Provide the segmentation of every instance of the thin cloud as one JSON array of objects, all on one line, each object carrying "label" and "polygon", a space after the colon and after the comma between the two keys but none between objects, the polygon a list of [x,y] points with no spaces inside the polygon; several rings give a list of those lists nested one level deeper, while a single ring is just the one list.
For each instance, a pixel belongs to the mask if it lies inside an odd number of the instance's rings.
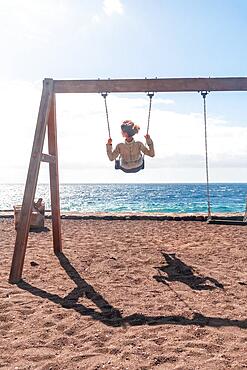
[{"label": "thin cloud", "polygon": [[171,105],[175,104],[175,101],[171,99],[164,99],[160,98],[156,98],[153,100],[153,104],[167,105]]},{"label": "thin cloud", "polygon": [[100,23],[101,20],[99,15],[97,14],[96,14],[92,16],[92,23],[96,23],[94,24]]},{"label": "thin cloud", "polygon": [[109,16],[113,15],[115,13],[120,15],[123,14],[124,10],[124,8],[122,2],[119,0],[104,0],[103,5],[103,10],[106,15]]},{"label": "thin cloud", "polygon": [[48,0],[37,1],[27,0],[23,1],[13,0],[10,2],[6,1],[1,4],[0,11],[1,25],[0,27],[1,31],[5,33],[5,39],[9,38],[13,38],[38,41],[47,43],[47,38],[49,38],[53,31],[59,27],[64,26],[64,21],[67,19],[69,10],[69,3],[66,1],[60,1],[56,0],[52,2]]}]

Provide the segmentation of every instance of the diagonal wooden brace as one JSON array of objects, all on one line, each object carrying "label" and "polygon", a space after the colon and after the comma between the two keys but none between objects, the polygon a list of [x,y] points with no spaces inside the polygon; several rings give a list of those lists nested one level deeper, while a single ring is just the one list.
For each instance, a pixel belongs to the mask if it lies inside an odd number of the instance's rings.
[{"label": "diagonal wooden brace", "polygon": [[22,205],[20,217],[20,221],[18,226],[10,274],[9,279],[9,283],[17,283],[21,279],[29,231],[32,208],[36,189],[42,154],[46,129],[53,95],[53,79],[45,79],[43,83],[43,88],[40,105],[33,145],[29,166]]}]

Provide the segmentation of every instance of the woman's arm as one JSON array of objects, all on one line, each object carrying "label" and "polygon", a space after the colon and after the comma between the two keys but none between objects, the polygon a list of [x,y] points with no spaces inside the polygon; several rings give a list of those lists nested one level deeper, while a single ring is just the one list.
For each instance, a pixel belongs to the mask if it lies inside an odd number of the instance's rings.
[{"label": "woman's arm", "polygon": [[106,149],[109,160],[112,161],[116,159],[119,155],[120,153],[119,149],[119,145],[118,143],[116,147],[113,151],[112,148],[112,143],[111,139],[109,139],[107,144],[106,145]]},{"label": "woman's arm", "polygon": [[149,135],[146,135],[145,138],[146,138],[146,142],[148,146],[148,149],[142,142],[141,145],[141,151],[146,155],[151,156],[149,157],[154,157],[155,155],[153,142]]}]

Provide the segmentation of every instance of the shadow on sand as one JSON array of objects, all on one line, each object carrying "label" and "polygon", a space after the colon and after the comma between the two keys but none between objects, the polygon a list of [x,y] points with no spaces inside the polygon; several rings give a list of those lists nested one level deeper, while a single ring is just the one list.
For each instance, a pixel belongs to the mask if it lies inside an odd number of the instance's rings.
[{"label": "shadow on sand", "polygon": [[[185,325],[183,326],[191,325],[217,327],[226,326],[232,326],[247,329],[247,320],[233,320],[225,318],[213,317],[208,317],[194,311],[192,318],[189,318],[178,315],[164,316],[148,316],[136,313],[135,314],[123,317],[118,309],[115,308],[111,305],[89,284],[83,279],[81,277],[64,254],[60,253],[57,257],[67,274],[74,282],[77,286],[68,295],[63,298],[56,294],[52,294],[46,291],[33,286],[26,281],[22,281],[17,284],[19,288],[27,291],[36,296],[46,299],[67,309],[72,309],[84,316],[90,316],[95,320],[99,321],[108,326],[115,327],[130,325],[130,326],[147,325]],[[88,308],[84,305],[77,302],[80,297],[84,297],[92,301],[96,306],[98,310]]]},{"label": "shadow on sand", "polygon": [[162,252],[162,254],[165,260],[166,264],[156,268],[160,274],[153,277],[158,281],[166,284],[169,282],[180,282],[185,284],[194,290],[212,290],[218,288],[224,289],[224,286],[214,278],[207,276],[203,276],[196,274],[193,268],[187,265],[182,261],[176,257],[175,253],[170,253],[170,254]]},{"label": "shadow on sand", "polygon": [[31,228],[30,228],[29,232],[32,233],[36,233],[49,232],[50,230],[49,228],[45,227],[33,227]]}]

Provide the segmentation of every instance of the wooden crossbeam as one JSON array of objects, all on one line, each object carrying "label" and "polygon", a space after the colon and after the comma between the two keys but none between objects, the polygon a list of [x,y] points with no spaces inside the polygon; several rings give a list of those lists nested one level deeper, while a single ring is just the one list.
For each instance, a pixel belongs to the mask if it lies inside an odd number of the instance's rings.
[{"label": "wooden crossbeam", "polygon": [[54,93],[90,93],[113,92],[117,93],[146,92],[182,92],[205,91],[247,91],[247,77],[226,77],[222,78],[166,78],[144,79],[108,79],[100,80],[102,79],[94,80],[54,80]]},{"label": "wooden crossbeam", "polygon": [[43,162],[52,163],[56,163],[56,157],[53,155],[46,154],[42,153],[41,161]]}]

